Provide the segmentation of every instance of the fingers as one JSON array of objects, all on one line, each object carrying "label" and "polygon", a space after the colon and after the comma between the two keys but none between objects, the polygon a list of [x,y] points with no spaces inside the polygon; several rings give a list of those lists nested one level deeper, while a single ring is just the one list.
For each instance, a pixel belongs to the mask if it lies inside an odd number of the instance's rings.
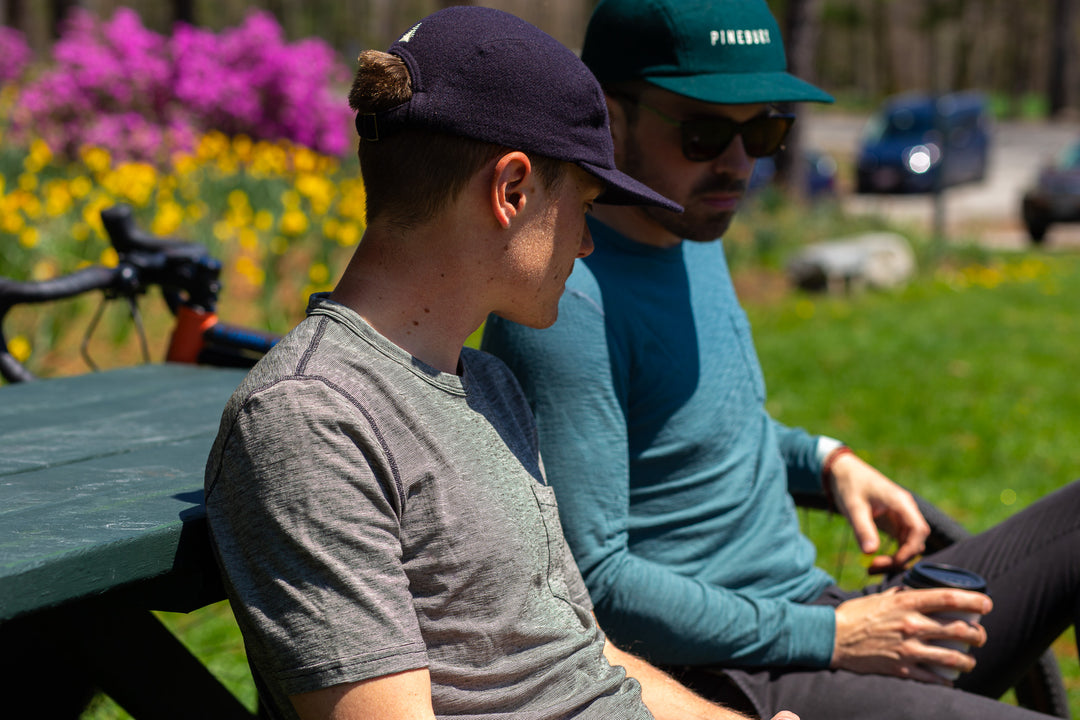
[{"label": "fingers", "polygon": [[936,613],[953,612],[970,613],[981,615],[989,613],[994,606],[990,597],[982,593],[955,589],[907,589],[896,596],[901,603],[927,616]]},{"label": "fingers", "polygon": [[880,544],[877,526],[874,521],[870,505],[860,498],[852,498],[848,500],[846,508],[850,525],[853,529],[856,540],[863,554],[872,554],[878,551]]},{"label": "fingers", "polygon": [[800,720],[798,716],[794,713],[790,711],[782,711],[773,716],[772,720]]},{"label": "fingers", "polygon": [[[965,651],[952,648],[947,648],[934,645],[925,645],[920,654],[922,656],[918,670],[929,672],[940,679],[952,679],[962,673],[967,673],[974,669],[976,663],[973,657]],[[922,671],[917,674],[922,678]],[[927,678],[925,681],[932,682]]]},{"label": "fingers", "polygon": [[893,555],[894,560],[896,565],[905,565],[925,550],[925,543],[930,533],[930,527],[912,501],[916,513],[905,517],[903,521],[906,531],[899,532],[896,536],[901,542],[900,546]]}]

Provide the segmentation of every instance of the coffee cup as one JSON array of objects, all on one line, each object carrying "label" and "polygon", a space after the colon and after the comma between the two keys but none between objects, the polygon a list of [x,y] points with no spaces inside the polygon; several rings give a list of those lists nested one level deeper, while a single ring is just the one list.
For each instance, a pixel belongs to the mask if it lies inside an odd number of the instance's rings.
[{"label": "coffee cup", "polygon": [[[914,589],[949,588],[985,593],[987,589],[986,581],[978,574],[968,570],[947,564],[922,561],[908,569],[903,578],[903,583],[906,587]],[[943,622],[958,620],[973,624],[981,618],[981,614],[953,611],[933,613],[930,616]],[[954,680],[960,676],[960,670],[937,665],[928,664],[927,668],[945,679]],[[970,644],[949,640],[932,640],[930,644],[953,649],[965,653],[970,651]]]}]

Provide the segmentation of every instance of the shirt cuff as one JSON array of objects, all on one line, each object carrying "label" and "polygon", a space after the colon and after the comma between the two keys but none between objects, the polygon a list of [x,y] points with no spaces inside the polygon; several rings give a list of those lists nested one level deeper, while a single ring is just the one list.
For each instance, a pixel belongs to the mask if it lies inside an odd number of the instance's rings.
[{"label": "shirt cuff", "polygon": [[844,445],[842,441],[823,435],[818,437],[815,453],[817,464],[820,471],[823,467],[826,460],[831,453],[838,448]]},{"label": "shirt cuff", "polygon": [[829,605],[801,604],[795,603],[792,612],[794,624],[799,630],[798,635],[792,638],[790,664],[821,668],[826,668],[830,666],[835,645],[836,622],[835,617],[835,608]]}]

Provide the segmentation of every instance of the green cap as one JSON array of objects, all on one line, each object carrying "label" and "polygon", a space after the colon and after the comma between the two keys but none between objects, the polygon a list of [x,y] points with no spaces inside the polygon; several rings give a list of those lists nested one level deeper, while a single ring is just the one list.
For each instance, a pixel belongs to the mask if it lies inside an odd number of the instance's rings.
[{"label": "green cap", "polygon": [[581,57],[603,85],[634,80],[645,80],[664,89],[705,102],[728,104],[807,101],[833,102],[831,95],[788,73],[786,57],[778,25],[764,0],[601,0],[590,19]]}]

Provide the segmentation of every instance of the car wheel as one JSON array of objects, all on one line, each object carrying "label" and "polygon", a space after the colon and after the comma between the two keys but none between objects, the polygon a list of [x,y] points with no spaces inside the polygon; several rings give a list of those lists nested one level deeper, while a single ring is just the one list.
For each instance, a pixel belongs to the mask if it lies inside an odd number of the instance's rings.
[{"label": "car wheel", "polygon": [[1029,220],[1026,224],[1029,235],[1033,244],[1040,245],[1044,242],[1049,223],[1042,221]]}]

